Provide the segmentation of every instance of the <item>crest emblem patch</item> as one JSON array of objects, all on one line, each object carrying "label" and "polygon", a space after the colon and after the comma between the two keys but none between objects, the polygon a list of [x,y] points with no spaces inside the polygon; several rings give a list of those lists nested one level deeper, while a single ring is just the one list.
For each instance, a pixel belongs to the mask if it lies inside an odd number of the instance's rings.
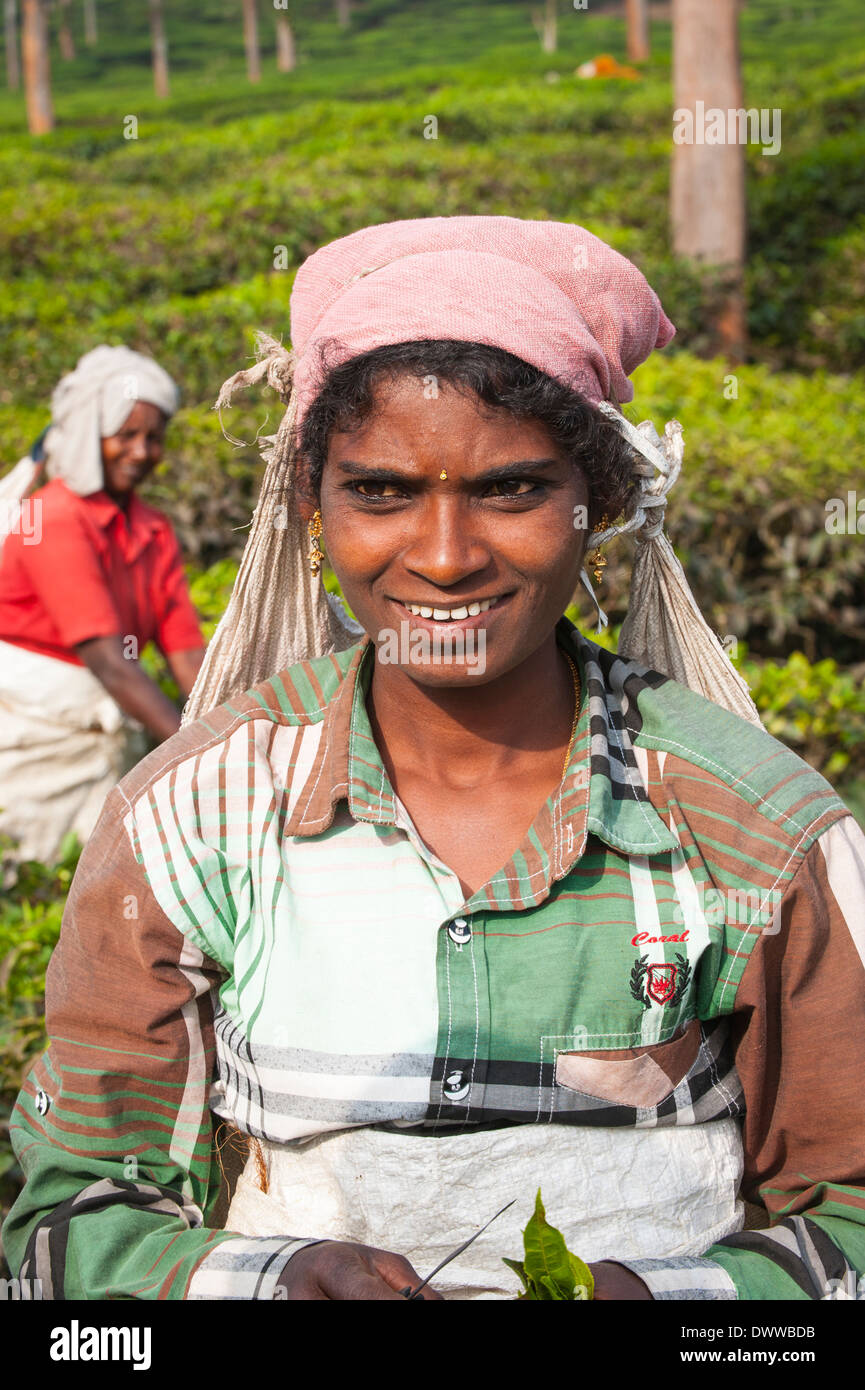
[{"label": "crest emblem patch", "polygon": [[691,967],[686,957],[677,952],[676,957],[677,964],[659,962],[650,965],[646,955],[642,955],[635,962],[630,975],[630,989],[632,996],[640,1002],[644,1008],[649,1008],[653,1002],[662,1005],[676,1005],[682,998],[690,980]]}]

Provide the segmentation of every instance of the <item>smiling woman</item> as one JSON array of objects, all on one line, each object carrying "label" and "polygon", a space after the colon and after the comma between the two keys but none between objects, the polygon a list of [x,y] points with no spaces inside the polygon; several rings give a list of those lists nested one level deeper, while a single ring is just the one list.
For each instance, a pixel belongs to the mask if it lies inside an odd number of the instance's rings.
[{"label": "smiling woman", "polygon": [[159,643],[182,690],[188,694],[203,657],[203,638],[189,597],[177,541],[167,517],[137,499],[136,490],[161,460],[167,423],[177,406],[177,387],[153,360],[124,348],[100,347],[85,355],[53,392],[51,425],[34,450],[0,486],[10,506],[25,501],[34,524],[27,533],[14,526],[0,554],[0,830],[12,838],[14,857],[52,860],[69,831],[86,841],[109,789],[146,751],[142,728],[158,739],[168,738],[179,726],[179,712],[138,664],[139,653],[151,639]]},{"label": "smiling woman", "polygon": [[[374,636],[381,671],[370,689],[367,708],[388,775],[426,844],[455,871],[467,897],[483,884],[519,844],[537,808],[558,785],[576,714],[573,670],[558,652],[554,628],[578,585],[589,528],[574,529],[574,516],[588,514],[590,530],[603,512],[617,517],[634,503],[633,453],[613,424],[597,414],[580,394],[494,346],[437,340],[381,347],[333,369],[304,419],[298,487],[307,521],[320,502],[323,542],[347,602],[366,633]],[[408,659],[387,661],[386,638],[406,625]],[[470,631],[483,636],[483,670],[465,636]],[[478,797],[479,788],[497,785],[497,798]],[[524,710],[533,705],[538,718],[527,727]]]},{"label": "smiling woman", "polygon": [[[419,1295],[426,1300],[516,1298],[519,1284],[500,1256],[515,1250],[538,1186],[571,1248],[592,1262],[596,1299],[819,1299],[863,1274],[865,1005],[865,838],[826,782],[760,728],[747,694],[700,616],[662,527],[664,498],[681,462],[681,429],[630,425],[611,402],[631,398],[628,373],[673,331],[638,270],[578,226],[500,218],[442,218],[367,228],[318,251],[298,272],[292,297],[293,354],[265,339],[261,363],[225,384],[221,408],[237,387],[266,379],[286,402],[234,593],[186,708],[183,727],[114,793],[77,872],[47,988],[51,1049],[25,1082],[11,1131],[28,1181],[3,1230],[12,1267],[58,1297],[396,1300],[515,1197],[516,1201]],[[637,534],[632,603],[618,656],[591,643],[563,615],[581,579],[587,547],[618,530]],[[250,1152],[223,1226],[215,1218],[220,1182],[211,1147],[211,1113],[242,1134]],[[484,669],[439,650],[472,632],[485,640]],[[322,544],[357,622],[321,583]],[[761,1206],[762,1229],[744,1229],[743,1197]],[[403,625],[410,640],[393,658],[388,635]]]}]

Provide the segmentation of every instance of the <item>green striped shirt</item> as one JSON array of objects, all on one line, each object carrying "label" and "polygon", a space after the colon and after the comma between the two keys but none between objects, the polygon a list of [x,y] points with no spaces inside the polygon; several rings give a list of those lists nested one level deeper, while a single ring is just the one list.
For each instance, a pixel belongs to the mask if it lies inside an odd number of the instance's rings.
[{"label": "green striped shirt", "polygon": [[556,638],[579,666],[584,694],[568,769],[508,862],[467,899],[454,872],[427,848],[389,782],[365,709],[375,650],[367,638],[345,652],[298,664],[188,726],[143,761],[112,794],[76,874],[46,990],[50,1048],[28,1077],[13,1118],[13,1140],[28,1181],[3,1230],[11,1263],[53,1297],[269,1298],[289,1256],[316,1231],[270,1240],[211,1228],[220,1175],[212,1156],[211,1113],[251,1137],[282,1144],[357,1126],[451,1134],[521,1124],[608,1127],[627,1133],[666,1128],[681,1136],[731,1120],[742,1127],[745,1197],[767,1208],[768,1229],[732,1233],[697,1255],[625,1259],[658,1298],[823,1298],[833,1287],[855,1288],[865,1264],[865,837],[826,782],[779,742],[672,681],[598,648],[562,618]]}]

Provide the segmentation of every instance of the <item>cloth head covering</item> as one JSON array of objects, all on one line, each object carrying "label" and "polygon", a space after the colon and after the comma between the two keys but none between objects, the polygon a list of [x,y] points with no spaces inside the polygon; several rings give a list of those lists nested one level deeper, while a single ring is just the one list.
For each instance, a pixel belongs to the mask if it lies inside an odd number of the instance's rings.
[{"label": "cloth head covering", "polygon": [[178,409],[179,391],[171,377],[152,359],[127,348],[102,345],[82,356],[74,370],[63,377],[52,394],[52,422],[37,442],[41,448],[21,459],[0,481],[0,550],[7,536],[16,529],[25,497],[49,477],[61,479],[72,491],[84,496],[100,491],[105,486],[100,439],[116,434],[138,401],[150,402],[170,417]]},{"label": "cloth head covering", "polygon": [[215,405],[228,406],[235,390],[266,379],[288,405],[277,435],[265,441],[267,469],[235,586],[184,711],[186,721],[288,665],[352,645],[363,632],[307,566],[308,540],[295,501],[294,468],[302,421],[331,367],[378,346],[422,339],[452,339],[500,347],[578,390],[613,421],[633,447],[641,497],[630,520],[590,537],[588,549],[625,530],[638,536],[629,610],[619,641],[620,654],[663,672],[758,724],[760,720],[746,687],[703,618],[662,527],[666,497],[682,466],[682,430],[671,421],[661,439],[649,421],[633,427],[610,402],[634,397],[628,375],[675,331],[638,268],[586,230],[570,223],[476,216],[408,220],[365,228],[315,251],[298,270],[291,297],[292,353],[267,336],[259,335],[259,363],[226,381]]},{"label": "cloth head covering", "polygon": [[632,263],[583,228],[567,223],[525,221],[508,217],[472,216],[413,220],[366,228],[314,252],[298,271],[291,299],[291,337],[297,360],[295,375],[299,425],[320,383],[316,346],[335,338],[340,346],[328,355],[328,366],[380,345],[423,338],[475,341],[500,347],[570,385],[596,403],[615,394],[619,401],[631,401],[634,390],[627,376],[656,348],[668,344],[675,331],[641,273]]},{"label": "cloth head covering", "polygon": [[81,357],[75,369],[62,378],[52,394],[52,425],[45,439],[45,470],[48,477],[61,479],[72,491],[84,496],[102,489],[104,481],[100,439],[117,433],[138,401],[149,402],[171,417],[179,406],[179,391],[172,378],[152,359],[125,347],[99,346]]},{"label": "cloth head covering", "polygon": [[127,348],[101,345],[81,357],[74,370],[61,379],[51,396],[52,420],[44,439],[44,463],[26,457],[0,483],[0,499],[11,502],[25,497],[42,475],[62,480],[73,492],[86,497],[104,487],[101,439],[117,433],[138,401],[149,402],[170,417],[178,409],[179,391],[171,376],[152,359]]}]

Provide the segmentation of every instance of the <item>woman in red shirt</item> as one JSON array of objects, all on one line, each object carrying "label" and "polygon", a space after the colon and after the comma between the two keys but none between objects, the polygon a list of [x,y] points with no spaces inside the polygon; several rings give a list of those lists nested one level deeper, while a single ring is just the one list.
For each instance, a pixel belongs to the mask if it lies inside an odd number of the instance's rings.
[{"label": "woman in red shirt", "polygon": [[87,838],[108,790],[145,752],[142,729],[161,742],[179,728],[179,711],[140,667],[139,654],[151,640],[161,649],[184,697],[189,693],[204,654],[204,640],[188,592],[179,546],[168,518],[136,497],[136,489],[162,458],[165,428],[179,401],[175,383],[154,361],[124,348],[100,347],[85,355],[52,396],[52,423],[37,457],[25,459],[3,483],[5,540],[0,556],[0,830],[17,842],[16,857],[53,858],[68,830]]}]

